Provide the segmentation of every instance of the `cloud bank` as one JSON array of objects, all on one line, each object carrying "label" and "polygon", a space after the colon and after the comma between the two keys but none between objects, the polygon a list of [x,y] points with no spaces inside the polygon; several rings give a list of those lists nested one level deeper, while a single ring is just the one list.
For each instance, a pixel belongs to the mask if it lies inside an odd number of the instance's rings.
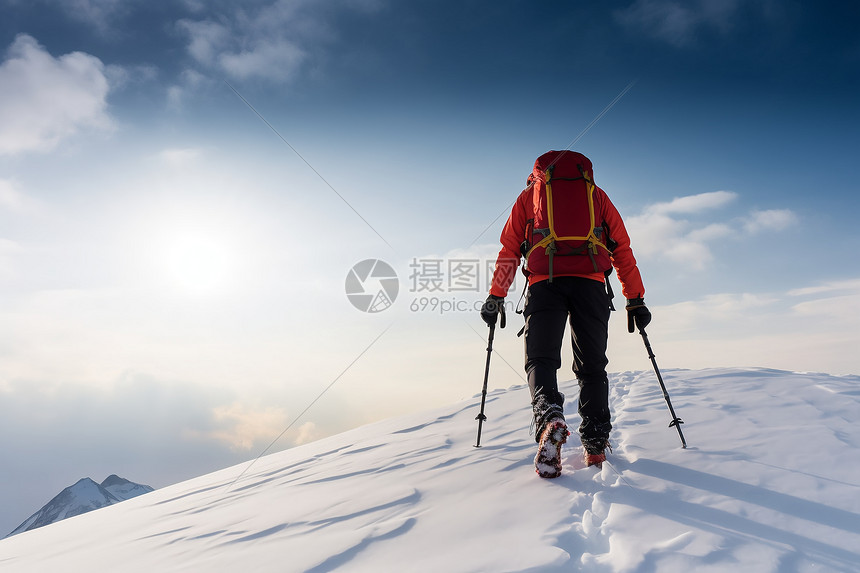
[{"label": "cloud bank", "polygon": [[[231,391],[204,385],[157,378],[149,375],[128,373],[122,376],[108,389],[76,384],[32,381],[0,381],[0,431],[6,437],[0,445],[0,455],[5,460],[15,460],[4,468],[4,482],[30,485],[13,500],[4,497],[4,511],[0,519],[0,535],[4,535],[45,502],[44,496],[58,491],[82,477],[118,473],[136,481],[159,487],[251,459],[284,430],[288,414],[279,407],[239,402]],[[308,439],[309,428],[301,427],[286,435],[273,447],[274,451]]]},{"label": "cloud bank", "polygon": [[660,344],[661,364],[674,367],[690,367],[695,364],[781,367],[794,370],[826,370],[831,373],[856,374],[857,325],[860,320],[860,279],[851,278],[792,290],[761,293],[725,293],[709,294],[695,299],[651,308],[655,318],[648,330]]}]

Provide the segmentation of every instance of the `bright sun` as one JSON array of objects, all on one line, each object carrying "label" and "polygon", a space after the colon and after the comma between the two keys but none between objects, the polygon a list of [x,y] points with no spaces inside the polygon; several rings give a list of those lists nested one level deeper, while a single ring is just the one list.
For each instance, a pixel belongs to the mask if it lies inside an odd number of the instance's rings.
[{"label": "bright sun", "polygon": [[235,269],[235,257],[230,246],[217,236],[205,233],[185,232],[175,236],[168,242],[164,259],[173,282],[182,290],[196,294],[214,294],[223,291],[228,287]]}]

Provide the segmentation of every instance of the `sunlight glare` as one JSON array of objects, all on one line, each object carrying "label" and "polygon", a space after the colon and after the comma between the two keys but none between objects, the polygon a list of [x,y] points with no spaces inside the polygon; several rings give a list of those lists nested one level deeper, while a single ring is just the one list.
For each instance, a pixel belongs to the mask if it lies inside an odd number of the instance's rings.
[{"label": "sunlight glare", "polygon": [[172,279],[182,290],[196,294],[214,294],[225,290],[235,269],[233,253],[228,245],[214,236],[201,233],[188,232],[174,237],[168,246],[166,260]]}]

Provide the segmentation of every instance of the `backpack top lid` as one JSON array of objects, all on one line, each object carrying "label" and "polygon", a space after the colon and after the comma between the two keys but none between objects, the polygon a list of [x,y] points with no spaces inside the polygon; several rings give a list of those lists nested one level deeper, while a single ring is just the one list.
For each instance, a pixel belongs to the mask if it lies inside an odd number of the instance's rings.
[{"label": "backpack top lid", "polygon": [[589,178],[593,180],[592,165],[591,161],[584,155],[578,152],[567,150],[561,151],[549,151],[538,158],[535,163],[533,171],[533,176],[540,181],[545,182],[547,169],[552,165],[552,178],[564,178],[568,179],[581,178],[583,171],[589,173]]}]

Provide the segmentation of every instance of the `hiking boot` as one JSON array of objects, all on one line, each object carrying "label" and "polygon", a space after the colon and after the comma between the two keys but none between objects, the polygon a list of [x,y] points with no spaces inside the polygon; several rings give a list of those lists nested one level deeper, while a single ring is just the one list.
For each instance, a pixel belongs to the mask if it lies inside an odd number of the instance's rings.
[{"label": "hiking boot", "polygon": [[585,449],[584,460],[586,467],[595,466],[599,469],[602,469],[602,464],[606,459],[605,450],[608,448],[611,453],[612,449],[608,440],[609,439],[600,439],[596,440],[582,440],[584,449]]},{"label": "hiking boot", "polygon": [[546,424],[540,438],[538,452],[535,458],[535,469],[537,474],[543,478],[554,478],[560,476],[562,471],[561,452],[561,447],[566,441],[570,433],[564,420],[560,418],[554,418]]},{"label": "hiking boot", "polygon": [[562,406],[564,399],[562,394],[558,392],[558,403],[552,402],[543,395],[538,395],[532,403],[533,409],[533,424],[535,431],[535,440],[539,443],[546,427],[550,421],[557,419],[564,421],[563,407]]}]

